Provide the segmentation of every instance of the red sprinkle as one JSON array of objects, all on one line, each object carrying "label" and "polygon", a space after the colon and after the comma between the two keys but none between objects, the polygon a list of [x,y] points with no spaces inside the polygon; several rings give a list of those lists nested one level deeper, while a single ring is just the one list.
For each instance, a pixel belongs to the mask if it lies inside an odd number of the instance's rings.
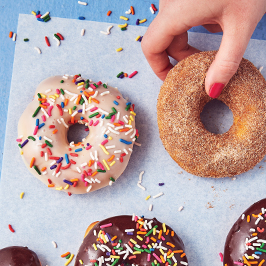
[{"label": "red sprinkle", "polygon": [[50,43],[48,38],[49,37],[45,36],[45,40],[48,47],[50,47]]},{"label": "red sprinkle", "polygon": [[48,145],[45,143],[43,144],[42,144],[41,148],[44,148]]},{"label": "red sprinkle", "polygon": [[68,191],[68,195],[71,196],[73,194],[69,192]]},{"label": "red sprinkle", "polygon": [[15,231],[11,225],[9,224],[8,226],[10,231],[13,233],[15,232]]},{"label": "red sprinkle", "polygon": [[50,149],[48,148],[47,147],[47,151],[50,156],[52,155],[52,153]]},{"label": "red sprinkle", "polygon": [[71,159],[70,161],[72,164],[76,164],[76,162],[75,161]]},{"label": "red sprinkle", "polygon": [[62,163],[59,163],[56,169],[56,173],[58,173],[59,172],[62,165]]},{"label": "red sprinkle", "polygon": [[120,96],[117,96],[117,99],[120,99]]},{"label": "red sprinkle", "polygon": [[49,128],[52,129],[50,128],[55,128],[55,125],[50,125]]},{"label": "red sprinkle", "polygon": [[152,9],[155,11],[157,11],[157,9],[154,4],[151,4]]},{"label": "red sprinkle", "polygon": [[78,157],[78,154],[74,153],[70,153],[70,155],[74,157]]},{"label": "red sprinkle", "polygon": [[120,161],[122,164],[123,160],[123,157],[120,157]]},{"label": "red sprinkle", "polygon": [[49,184],[53,184],[52,183],[51,179],[48,179]]},{"label": "red sprinkle", "polygon": [[61,158],[59,157],[49,157],[49,159],[54,160],[59,160]]},{"label": "red sprinkle", "polygon": [[73,184],[73,187],[76,187],[77,183],[77,182],[76,180]]},{"label": "red sprinkle", "polygon": [[41,158],[42,157],[44,156],[44,152],[42,150],[40,153]]},{"label": "red sprinkle", "polygon": [[62,170],[68,169],[70,167],[71,163],[70,163],[65,166],[61,167]]},{"label": "red sprinkle", "polygon": [[62,107],[58,104],[56,104],[56,105],[59,110],[61,116],[63,116],[63,112]]},{"label": "red sprinkle", "polygon": [[57,34],[61,40],[64,40],[64,37],[59,33],[57,33]]}]

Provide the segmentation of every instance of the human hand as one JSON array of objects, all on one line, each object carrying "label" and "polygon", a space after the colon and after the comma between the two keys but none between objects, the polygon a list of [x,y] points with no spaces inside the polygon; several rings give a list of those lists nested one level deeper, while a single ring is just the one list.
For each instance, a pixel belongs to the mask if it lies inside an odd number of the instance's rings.
[{"label": "human hand", "polygon": [[150,25],[142,40],[142,49],[145,56],[151,67],[155,73],[160,79],[164,80],[169,70],[173,67],[169,60],[169,56],[179,61],[190,55],[199,51],[188,44],[188,39],[187,30],[195,26],[202,25],[211,32],[218,32],[223,31],[222,41],[218,52],[206,75],[205,84],[205,91],[213,98],[217,98],[220,94],[222,90],[237,70],[253,32],[266,10],[266,0],[169,0],[161,0],[159,6],[159,12],[157,16]]}]

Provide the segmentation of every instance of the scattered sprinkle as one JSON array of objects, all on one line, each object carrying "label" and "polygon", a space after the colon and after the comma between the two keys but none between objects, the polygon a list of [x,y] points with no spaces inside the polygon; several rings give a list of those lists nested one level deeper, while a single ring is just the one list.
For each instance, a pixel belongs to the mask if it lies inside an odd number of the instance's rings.
[{"label": "scattered sprinkle", "polygon": [[13,233],[15,233],[15,231],[12,226],[12,225],[9,224],[8,226],[10,231]]},{"label": "scattered sprinkle", "polygon": [[78,1],[78,4],[86,6],[88,5],[88,3],[80,1]]},{"label": "scattered sprinkle", "polygon": [[41,53],[41,52],[40,48],[36,47],[33,48],[36,50],[40,55]]},{"label": "scattered sprinkle", "polygon": [[153,196],[154,199],[159,197],[165,194],[162,192],[160,193],[156,194],[158,195]]},{"label": "scattered sprinkle", "polygon": [[117,47],[116,52],[119,52],[123,50],[123,48],[121,47],[119,48],[118,49]]},{"label": "scattered sprinkle", "polygon": [[185,208],[182,206],[180,206],[178,210],[179,212],[183,210]]},{"label": "scattered sprinkle", "polygon": [[20,199],[23,199],[24,196],[24,192],[21,192],[20,197]]},{"label": "scattered sprinkle", "polygon": [[82,29],[81,32],[81,36],[84,36],[85,32],[85,29]]},{"label": "scattered sprinkle", "polygon": [[52,241],[52,243],[55,249],[56,247],[57,249],[57,243],[54,241]]},{"label": "scattered sprinkle", "polygon": [[110,9],[107,13],[107,16],[110,16],[112,12]]}]

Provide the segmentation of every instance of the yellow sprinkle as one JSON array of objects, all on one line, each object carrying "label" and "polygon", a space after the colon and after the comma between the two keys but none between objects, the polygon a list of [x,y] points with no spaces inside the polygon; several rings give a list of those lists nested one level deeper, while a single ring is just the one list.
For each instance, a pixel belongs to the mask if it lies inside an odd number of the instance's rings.
[{"label": "yellow sprinkle", "polygon": [[97,247],[95,243],[94,242],[93,246],[95,250],[96,251],[97,251]]},{"label": "yellow sprinkle", "polygon": [[154,263],[157,264],[157,260],[154,260]]},{"label": "yellow sprinkle", "polygon": [[110,140],[112,140],[112,137],[110,136],[107,138]]},{"label": "yellow sprinkle", "polygon": [[20,199],[22,199],[24,195],[24,193],[23,191],[20,195]]},{"label": "yellow sprinkle", "polygon": [[132,115],[130,115],[130,118],[133,122],[134,120],[134,119]]},{"label": "yellow sprinkle", "polygon": [[126,23],[122,25],[120,23],[118,26],[119,28],[123,28],[128,26],[128,24]]},{"label": "yellow sprinkle", "polygon": [[128,123],[130,126],[132,122],[130,119]]},{"label": "yellow sprinkle", "polygon": [[131,239],[130,238],[130,242],[131,242],[136,245],[137,243],[135,240]]},{"label": "yellow sprinkle", "polygon": [[144,199],[147,200],[152,196],[149,195]]},{"label": "yellow sprinkle", "polygon": [[131,114],[135,116],[136,116],[136,113],[132,111],[130,111]]},{"label": "yellow sprinkle", "polygon": [[176,263],[172,266],[177,266],[177,263]]},{"label": "yellow sprinkle", "polygon": [[69,265],[72,260],[74,256],[74,254],[71,254],[71,255],[65,264],[65,266]]},{"label": "yellow sprinkle", "polygon": [[45,94],[40,93],[41,97],[43,98],[47,98]]},{"label": "yellow sprinkle", "polygon": [[109,155],[109,153],[105,148],[103,145],[99,144],[99,145],[104,152],[105,154]]},{"label": "yellow sprinkle", "polygon": [[67,190],[68,189],[70,185],[68,184],[67,184],[64,189]]},{"label": "yellow sprinkle", "polygon": [[89,99],[89,103],[91,103],[91,101],[92,97],[90,95]]},{"label": "yellow sprinkle", "polygon": [[98,237],[100,237],[102,232],[102,230],[100,230],[98,234]]},{"label": "yellow sprinkle", "polygon": [[140,24],[146,22],[147,21],[146,17],[145,19],[139,21]]},{"label": "yellow sprinkle", "polygon": [[124,16],[120,16],[120,20],[121,19],[128,21],[129,19],[128,18]]},{"label": "yellow sprinkle", "polygon": [[153,235],[156,235],[156,228],[153,228]]},{"label": "yellow sprinkle", "polygon": [[20,154],[21,155],[23,155],[23,151],[21,149]]},{"label": "yellow sprinkle", "polygon": [[114,162],[110,163],[110,166],[113,166],[116,162],[117,161],[112,161]]},{"label": "yellow sprinkle", "polygon": [[135,236],[141,241],[143,241],[143,237],[142,239],[139,235]]},{"label": "yellow sprinkle", "polygon": [[80,264],[84,265],[83,264],[83,261],[81,259],[79,260]]},{"label": "yellow sprinkle", "polygon": [[107,242],[104,235],[102,234],[101,233],[101,237],[105,244],[107,243]]},{"label": "yellow sprinkle", "polygon": [[70,116],[72,113],[72,109],[70,107],[69,110],[68,109]]},{"label": "yellow sprinkle", "polygon": [[31,13],[35,16],[37,15],[36,12],[32,11]]},{"label": "yellow sprinkle", "polygon": [[110,255],[110,259],[111,258],[119,259],[120,257],[121,256]]},{"label": "yellow sprinkle", "polygon": [[108,171],[109,169],[110,171],[110,168],[106,161],[104,159],[102,160],[104,164]]},{"label": "yellow sprinkle", "polygon": [[62,185],[61,187],[56,187],[56,190],[62,190],[63,189]]},{"label": "yellow sprinkle", "polygon": [[54,93],[55,97],[59,98],[59,94],[55,93],[55,95]]},{"label": "yellow sprinkle", "polygon": [[164,251],[161,249],[158,250],[160,251],[162,255],[164,255]]},{"label": "yellow sprinkle", "polygon": [[53,95],[49,95],[49,98],[55,99],[57,98]]},{"label": "yellow sprinkle", "polygon": [[84,84],[84,82],[81,82],[76,85],[79,86],[80,86]]},{"label": "yellow sprinkle", "polygon": [[118,52],[119,52],[123,50],[123,48],[121,47],[115,50]]},{"label": "yellow sprinkle", "polygon": [[139,251],[135,251],[134,250],[133,255],[137,254],[141,254],[141,252]]},{"label": "yellow sprinkle", "polygon": [[168,258],[172,258],[174,255],[173,251],[169,256],[166,257]]},{"label": "yellow sprinkle", "polygon": [[148,246],[151,250],[152,246],[149,244],[148,245]]},{"label": "yellow sprinkle", "polygon": [[136,41],[138,41],[139,40],[141,36],[137,36],[135,40]]},{"label": "yellow sprinkle", "polygon": [[162,224],[163,230],[163,232],[166,232],[166,227],[165,223]]}]

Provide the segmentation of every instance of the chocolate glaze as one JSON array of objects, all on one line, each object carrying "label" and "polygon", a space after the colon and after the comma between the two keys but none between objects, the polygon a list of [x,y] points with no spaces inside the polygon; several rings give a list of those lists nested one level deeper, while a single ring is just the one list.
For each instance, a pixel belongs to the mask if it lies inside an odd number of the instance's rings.
[{"label": "chocolate glaze", "polygon": [[[143,242],[136,237],[136,232],[139,231],[136,227],[136,222],[132,220],[132,216],[123,215],[125,216],[118,216],[109,218],[102,221],[98,223],[92,228],[84,239],[82,244],[76,257],[75,266],[81,266],[79,260],[83,260],[83,265],[94,266],[94,262],[89,261],[97,259],[103,256],[108,259],[107,250],[104,252],[98,248],[96,252],[92,244],[102,244],[98,241],[96,239],[100,230],[101,230],[100,226],[106,224],[112,223],[112,227],[103,228],[104,232],[110,235],[110,239],[117,235],[117,238],[112,242],[118,243],[121,238],[122,242],[120,247],[123,247],[123,251],[127,249],[125,245],[132,239],[135,240],[141,249],[145,249],[142,246],[148,238],[143,235],[139,235],[143,238]],[[168,236],[165,231],[162,235],[166,240],[159,240],[162,241],[162,246],[168,249],[163,251],[167,253],[170,248],[172,251],[179,250],[179,253],[174,253],[174,256],[177,262],[177,265],[187,265],[187,258],[184,252],[184,245],[181,239],[175,234],[171,236],[172,229],[166,225],[166,230],[169,229]],[[155,258],[152,253],[154,253],[158,256],[162,255],[158,248],[151,252],[151,259],[149,263],[147,260],[147,252],[145,251],[140,254],[137,254],[136,257],[129,260],[129,257],[134,255],[130,253],[127,258],[123,261],[124,254],[120,255],[119,261],[115,264],[116,266],[120,265],[133,264],[141,266],[147,265],[151,265],[151,262],[154,262]],[[162,224],[154,218],[150,219],[142,218],[148,222],[152,220],[152,228],[156,225],[158,226],[156,230],[163,230]],[[125,229],[134,229],[134,235],[128,235],[125,231]],[[112,243],[110,241],[105,244],[111,249],[113,249]],[[150,238],[153,237],[158,241],[158,233],[154,236],[153,234],[149,235]],[[172,247],[166,244],[168,242],[172,243],[176,247]],[[112,261],[106,261],[103,265],[107,265],[106,263],[112,265]],[[170,258],[172,266],[174,263],[173,258]],[[154,242],[150,239],[147,245]],[[97,236],[94,236],[94,229],[97,233]],[[184,264],[180,264],[180,261],[184,262]],[[149,226],[147,232],[150,232]],[[132,251],[137,251],[135,250],[131,247]],[[96,264],[100,265],[98,260]],[[160,265],[165,265],[164,263],[160,263]]]},{"label": "chocolate glaze", "polygon": [[[246,210],[235,223],[229,232],[226,240],[224,252],[224,257],[223,261],[224,265],[230,266],[237,265],[233,262],[239,262],[244,264],[242,265],[250,265],[249,262],[255,261],[259,262],[254,265],[261,265],[260,262],[264,259],[266,262],[266,246],[260,248],[264,250],[264,252],[257,249],[262,245],[264,240],[266,244],[266,215],[264,209],[266,206],[266,199],[262,199],[262,200],[255,203]],[[246,254],[249,256],[253,256],[254,253],[258,258],[251,258],[247,259],[243,258]],[[247,221],[249,214],[250,216],[250,222]],[[248,244],[246,244],[246,239],[248,239]],[[257,216],[260,215],[261,219]],[[250,229],[255,229],[251,231]]]},{"label": "chocolate glaze", "polygon": [[41,266],[40,262],[35,252],[32,251],[26,247],[14,246],[10,246],[12,247],[7,247],[0,250],[0,266]]}]

